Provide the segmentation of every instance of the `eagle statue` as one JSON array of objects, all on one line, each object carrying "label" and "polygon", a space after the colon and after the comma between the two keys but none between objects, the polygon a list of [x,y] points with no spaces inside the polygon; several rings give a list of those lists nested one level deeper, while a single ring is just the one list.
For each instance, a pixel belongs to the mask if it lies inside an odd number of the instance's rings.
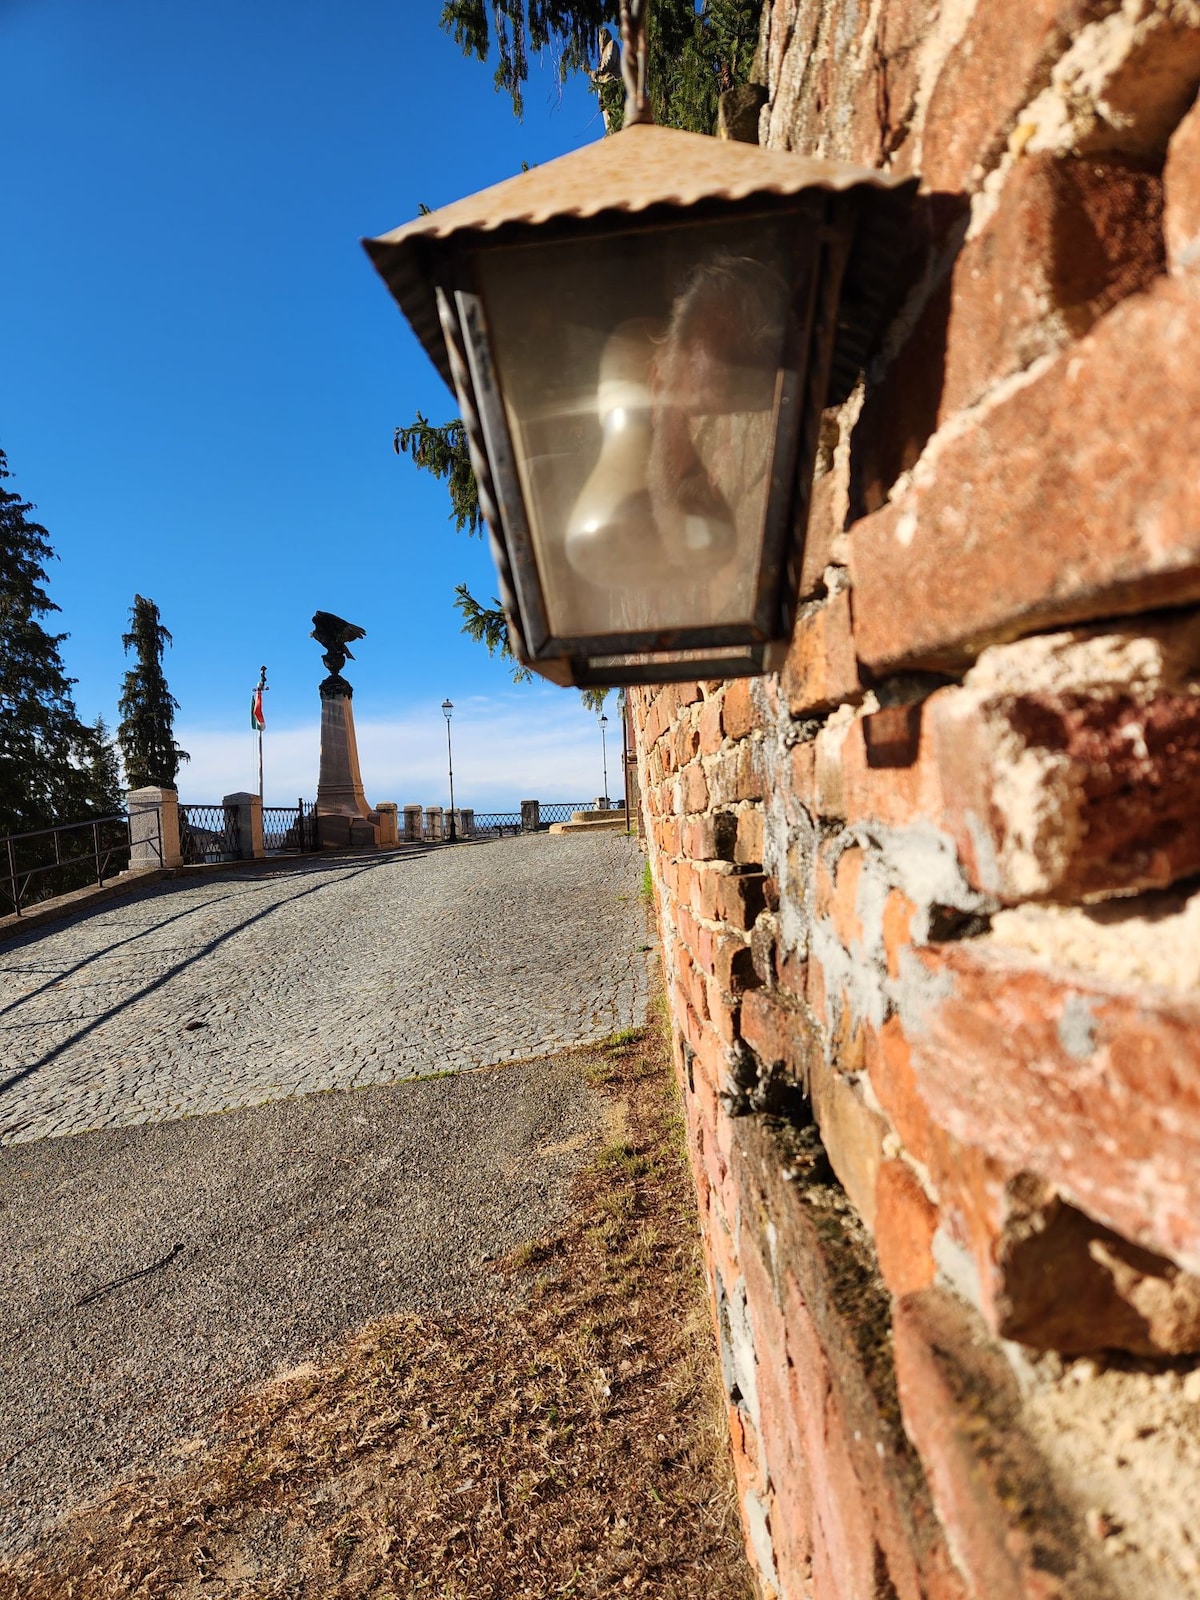
[{"label": "eagle statue", "polygon": [[312,616],[313,628],[310,636],[324,648],[323,661],[332,677],[338,677],[347,659],[355,659],[348,647],[350,643],[365,637],[365,629],[331,613],[319,610]]}]

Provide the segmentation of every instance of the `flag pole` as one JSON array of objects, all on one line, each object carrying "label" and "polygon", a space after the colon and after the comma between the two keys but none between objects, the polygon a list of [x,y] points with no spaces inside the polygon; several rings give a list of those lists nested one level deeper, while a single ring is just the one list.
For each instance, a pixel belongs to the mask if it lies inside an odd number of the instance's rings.
[{"label": "flag pole", "polygon": [[264,802],[263,758],[263,737],[264,723],[262,701],[262,695],[269,689],[266,681],[267,669],[264,664],[260,669],[260,677],[252,703],[252,717],[257,730],[258,748],[258,785],[260,804],[260,810]]}]

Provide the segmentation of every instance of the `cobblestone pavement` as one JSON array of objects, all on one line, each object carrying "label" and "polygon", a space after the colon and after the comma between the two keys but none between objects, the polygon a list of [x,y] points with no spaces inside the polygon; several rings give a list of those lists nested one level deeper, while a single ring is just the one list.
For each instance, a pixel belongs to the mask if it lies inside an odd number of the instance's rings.
[{"label": "cobblestone pavement", "polygon": [[0,947],[0,1145],[228,1110],[323,1090],[360,1087],[551,1053],[644,1022],[649,973],[637,846],[626,836],[534,836],[432,850],[312,860],[176,880]]}]

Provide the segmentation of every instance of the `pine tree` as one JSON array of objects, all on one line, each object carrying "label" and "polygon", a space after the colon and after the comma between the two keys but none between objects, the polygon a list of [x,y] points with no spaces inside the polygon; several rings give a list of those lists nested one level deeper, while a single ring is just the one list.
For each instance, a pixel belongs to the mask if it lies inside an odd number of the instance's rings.
[{"label": "pine tree", "polygon": [[66,676],[60,648],[68,634],[48,632],[41,620],[60,608],[47,595],[46,563],[54,557],[47,530],[29,518],[34,506],[2,485],[10,476],[5,453],[0,449],[0,829],[15,834],[104,815],[109,797],[95,789],[96,730],[80,723],[71,691],[74,680]]},{"label": "pine tree", "polygon": [[163,649],[173,641],[170,633],[161,622],[158,609],[153,601],[136,594],[130,615],[131,630],[123,635],[124,650],[135,650],[137,665],[126,673],[119,708],[122,718],[117,733],[129,788],[151,786],[175,789],[179,765],[190,758],[174,740],[173,722],[179,704],[170,693],[162,667]]},{"label": "pine tree", "polygon": [[[499,61],[495,75],[496,90],[509,93],[516,116],[521,117],[530,54],[548,51],[556,60],[560,83],[576,71],[589,75],[611,132],[621,127],[625,89],[611,49],[619,18],[619,0],[445,0],[440,22],[467,54],[486,61],[492,44],[492,18]],[[655,120],[661,125],[710,134],[714,132],[719,93],[747,79],[758,45],[762,0],[704,0],[698,10],[693,0],[654,0],[649,12],[647,34],[647,82]]]},{"label": "pine tree", "polygon": [[100,815],[115,815],[123,810],[124,800],[117,746],[101,715],[90,730],[92,745],[89,762],[89,779],[92,803]]}]

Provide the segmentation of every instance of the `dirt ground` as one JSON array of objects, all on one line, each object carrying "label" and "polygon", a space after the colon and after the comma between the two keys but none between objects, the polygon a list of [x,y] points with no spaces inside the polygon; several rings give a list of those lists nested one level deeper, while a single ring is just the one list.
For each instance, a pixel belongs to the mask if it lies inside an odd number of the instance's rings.
[{"label": "dirt ground", "polygon": [[308,1364],[249,1390],[199,1436],[178,1440],[172,1467],[130,1479],[57,1525],[34,1549],[0,1568],[0,1600],[384,1600],[636,1595],[675,1600],[750,1600],[754,1593],[742,1549],[716,1358],[699,1263],[694,1201],[664,1039],[656,1029],[566,1056],[608,1102],[609,1142],[576,1179],[568,1222],[493,1264],[502,1294],[487,1309],[373,1322]]}]

